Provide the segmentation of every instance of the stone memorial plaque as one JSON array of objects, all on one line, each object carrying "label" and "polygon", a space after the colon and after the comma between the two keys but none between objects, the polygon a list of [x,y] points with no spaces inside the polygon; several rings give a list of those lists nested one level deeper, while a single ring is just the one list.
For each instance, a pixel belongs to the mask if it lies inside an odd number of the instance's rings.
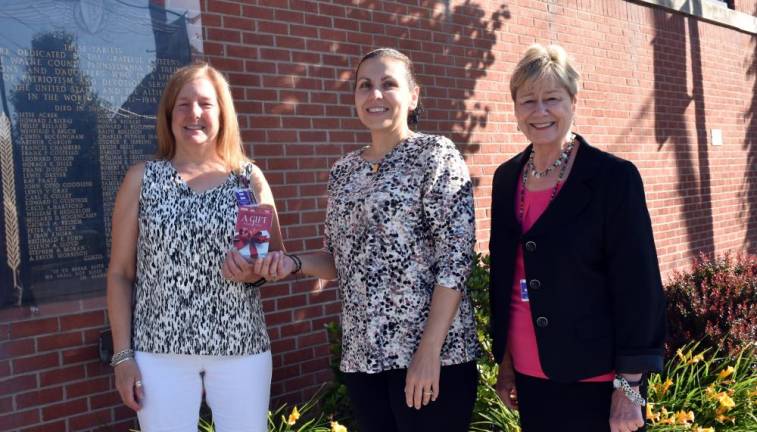
[{"label": "stone memorial plaque", "polygon": [[103,292],[110,247],[110,223],[115,195],[127,168],[133,163],[152,157],[156,149],[155,116],[161,93],[169,76],[202,52],[199,0],[4,0],[0,12],[0,173],[3,211],[0,215],[0,307],[76,298]]}]

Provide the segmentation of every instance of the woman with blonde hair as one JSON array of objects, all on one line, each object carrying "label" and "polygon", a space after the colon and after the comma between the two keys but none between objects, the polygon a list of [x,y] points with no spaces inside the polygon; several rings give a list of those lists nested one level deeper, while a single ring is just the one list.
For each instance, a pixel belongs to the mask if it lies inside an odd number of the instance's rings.
[{"label": "woman with blonde hair", "polygon": [[643,429],[644,391],[642,373],[662,369],[665,305],[650,218],[646,207],[642,179],[634,164],[593,147],[573,130],[577,99],[579,75],[562,47],[534,45],[527,50],[511,77],[510,86],[518,128],[531,145],[498,168],[493,179],[490,249],[491,257],[491,326],[495,359],[501,364],[496,389],[507,406],[519,409],[523,432],[565,430],[626,432]]},{"label": "woman with blonde hair", "polygon": [[[118,390],[124,403],[137,412],[142,431],[196,430],[203,389],[218,431],[266,431],[271,371],[271,354],[258,287],[264,282],[232,246],[237,212],[234,190],[249,184],[256,202],[273,205],[273,197],[261,170],[244,156],[234,105],[227,81],[214,67],[201,63],[181,68],[171,76],[160,102],[157,116],[158,158],[130,167],[117,195],[113,217],[111,258],[107,276],[108,313],[112,328],[115,354],[112,360]],[[271,249],[283,249],[275,212]]]}]

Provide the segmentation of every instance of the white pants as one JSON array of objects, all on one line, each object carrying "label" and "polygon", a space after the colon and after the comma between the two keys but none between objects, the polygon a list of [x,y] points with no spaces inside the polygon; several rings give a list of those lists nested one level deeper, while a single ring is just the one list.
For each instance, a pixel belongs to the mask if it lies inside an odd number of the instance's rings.
[{"label": "white pants", "polygon": [[271,352],[245,356],[215,356],[160,354],[136,352],[135,357],[142,376],[144,395],[141,408],[137,413],[142,432],[196,432],[199,419],[199,412],[204,386],[206,401],[211,409],[216,432],[267,432],[267,415],[269,404],[272,363]]}]

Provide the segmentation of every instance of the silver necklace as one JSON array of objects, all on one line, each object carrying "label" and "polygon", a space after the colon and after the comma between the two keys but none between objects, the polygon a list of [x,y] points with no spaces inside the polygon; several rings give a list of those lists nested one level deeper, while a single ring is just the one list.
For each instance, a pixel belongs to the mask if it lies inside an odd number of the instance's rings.
[{"label": "silver necklace", "polygon": [[[561,168],[556,182],[552,190],[550,198],[550,204],[557,194],[560,183],[563,181],[568,164],[569,158],[574,147],[575,139],[575,134],[572,134],[571,141],[562,153],[567,155],[566,156],[564,163],[561,163]],[[525,208],[525,197],[527,189],[526,188],[527,181],[530,169],[527,165],[523,171],[521,179],[521,184],[519,206],[519,221],[523,227]],[[533,155],[533,148],[528,161],[532,163]]]},{"label": "silver necklace", "polygon": [[548,167],[543,171],[538,171],[535,166],[534,161],[534,148],[531,152],[527,164],[527,169],[534,178],[543,178],[547,176],[555,169],[566,164],[575,144],[575,134],[571,134],[568,144],[563,148],[558,158]]}]

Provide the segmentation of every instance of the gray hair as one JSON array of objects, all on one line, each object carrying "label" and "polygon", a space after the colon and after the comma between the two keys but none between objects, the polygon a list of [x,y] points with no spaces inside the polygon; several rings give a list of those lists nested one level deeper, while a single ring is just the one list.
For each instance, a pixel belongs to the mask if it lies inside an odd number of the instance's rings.
[{"label": "gray hair", "polygon": [[533,44],[526,51],[514,70],[510,80],[510,88],[511,96],[515,101],[519,89],[525,84],[546,77],[552,77],[562,84],[573,100],[578,92],[578,81],[580,76],[564,49],[558,45],[552,45],[544,46],[540,44]]}]

